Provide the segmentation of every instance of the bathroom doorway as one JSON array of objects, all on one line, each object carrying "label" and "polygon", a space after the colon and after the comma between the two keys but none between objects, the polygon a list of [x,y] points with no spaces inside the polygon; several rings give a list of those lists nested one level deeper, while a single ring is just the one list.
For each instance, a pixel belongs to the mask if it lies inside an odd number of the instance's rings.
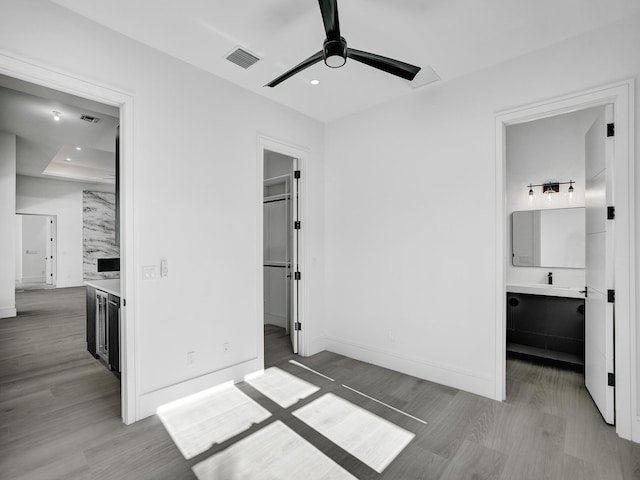
[{"label": "bathroom doorway", "polygon": [[[539,350],[514,352],[523,356],[541,354],[540,350],[565,349],[576,346],[578,339],[565,333],[552,319],[540,330],[540,319],[550,311],[564,319],[572,312],[575,316],[584,315],[584,368],[587,389],[606,422],[615,424],[617,434],[630,439],[632,427],[632,407],[629,401],[634,347],[623,341],[631,332],[633,305],[629,280],[634,261],[633,230],[629,228],[633,207],[630,197],[629,178],[633,178],[633,165],[629,159],[630,94],[631,82],[618,84],[496,115],[498,198],[505,198],[504,204],[497,203],[498,224],[497,257],[503,268],[497,280],[496,305],[500,319],[496,362],[497,398],[507,399],[507,352],[514,336],[506,333],[510,329],[520,344],[525,337],[533,338],[530,346]],[[513,232],[514,211],[551,211],[556,207],[568,209],[585,208],[585,263],[583,269],[533,263],[535,254],[529,256],[514,248],[512,242],[521,234]],[[571,150],[565,141],[583,150],[573,159],[581,161],[584,174],[568,170],[561,160],[544,150],[546,141],[541,136],[525,155],[535,156],[526,163],[545,167],[546,172],[538,172],[539,179],[530,171],[519,172],[529,178],[513,182],[513,140],[511,134],[569,120],[571,135],[565,132],[558,141],[562,148]],[[590,147],[587,138],[589,130],[601,136],[601,152],[610,155],[611,163],[607,168],[600,166],[595,169],[584,162]],[[584,307],[573,303],[562,312],[555,304],[555,298],[568,298],[584,302]],[[540,228],[546,220],[533,218],[532,230]],[[579,331],[581,321],[573,319],[571,332]],[[596,329],[588,316],[597,312]],[[528,311],[529,315],[519,313],[513,316],[513,308]],[[554,241],[562,237],[557,234],[560,225],[556,222]],[[565,362],[564,357],[548,359],[554,362]],[[589,277],[595,272],[599,274],[598,280]],[[614,296],[616,317],[612,317]],[[615,206],[615,220],[611,219],[612,210]],[[532,264],[522,269],[522,262]]]}]

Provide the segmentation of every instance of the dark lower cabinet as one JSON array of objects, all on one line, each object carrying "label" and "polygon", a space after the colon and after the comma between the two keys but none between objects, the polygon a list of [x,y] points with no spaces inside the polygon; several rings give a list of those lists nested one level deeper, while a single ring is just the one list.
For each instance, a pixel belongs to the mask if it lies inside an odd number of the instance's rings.
[{"label": "dark lower cabinet", "polygon": [[584,367],[584,315],[585,303],[583,299],[512,293],[508,292],[507,297],[507,350],[510,354],[539,360],[545,363],[551,363],[581,371]]},{"label": "dark lower cabinet", "polygon": [[86,285],[86,333],[87,349],[91,355],[107,364],[112,371],[120,373],[120,297],[107,293],[92,286]]},{"label": "dark lower cabinet", "polygon": [[87,349],[92,356],[96,357],[96,315],[97,309],[96,288],[91,286],[86,286],[86,319],[87,317],[86,333]]},{"label": "dark lower cabinet", "polygon": [[109,356],[108,354],[110,369],[119,373],[120,371],[120,298],[109,293],[107,310],[108,314],[108,332]]}]

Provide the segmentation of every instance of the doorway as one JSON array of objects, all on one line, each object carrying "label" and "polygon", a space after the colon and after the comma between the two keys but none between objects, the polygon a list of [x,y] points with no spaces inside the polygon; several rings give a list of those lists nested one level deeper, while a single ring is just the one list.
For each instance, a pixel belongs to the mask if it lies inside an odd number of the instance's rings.
[{"label": "doorway", "polygon": [[264,148],[263,153],[263,255],[264,321],[265,334],[272,337],[276,335],[288,337],[291,353],[299,354],[299,335],[301,324],[299,320],[299,284],[301,277],[299,262],[299,233],[301,228],[300,211],[300,182],[301,174],[297,158]]},{"label": "doorway", "polygon": [[16,261],[15,274],[16,290],[55,288],[57,277],[57,217],[53,215],[27,214],[16,214],[16,248],[15,257]]},{"label": "doorway", "polygon": [[[511,233],[506,208],[507,187],[506,182],[506,139],[508,127],[595,107],[613,106],[613,122],[616,131],[612,142],[613,158],[611,173],[616,192],[608,191],[610,204],[615,207],[615,234],[612,245],[612,280],[615,291],[615,328],[611,335],[616,347],[612,360],[615,365],[615,430],[621,437],[630,439],[638,434],[634,418],[636,393],[633,380],[637,374],[635,343],[628,341],[634,335],[635,303],[632,280],[635,276],[633,180],[634,176],[634,166],[630,159],[633,142],[631,134],[633,122],[633,81],[627,81],[496,114],[496,125],[496,261],[498,266],[496,278],[496,377],[496,399],[502,400],[506,399],[506,333],[507,313],[506,302],[507,268],[511,260],[505,254]],[[598,381],[606,383],[608,379],[602,375]]]},{"label": "doorway", "polygon": [[[119,217],[121,250],[120,257],[121,270],[120,289],[123,302],[121,310],[121,415],[124,423],[130,424],[136,421],[136,404],[135,353],[135,330],[134,259],[133,224],[133,161],[133,96],[120,90],[88,81],[31,60],[27,61],[0,54],[0,75],[5,75],[12,80],[29,82],[40,88],[50,89],[64,96],[68,94],[119,109],[120,137],[120,151],[119,168],[120,176],[118,197],[120,204],[120,213]],[[60,282],[60,266],[58,262],[58,287]]]},{"label": "doorway", "polygon": [[507,219],[511,233],[507,240],[507,325],[506,336],[508,357],[579,372],[575,377],[587,390],[607,423],[614,424],[613,399],[613,386],[607,384],[607,373],[614,374],[613,309],[606,301],[607,288],[613,288],[612,268],[613,246],[610,240],[614,222],[607,220],[607,199],[613,197],[612,183],[605,180],[611,175],[612,149],[606,146],[613,141],[613,136],[607,136],[607,124],[611,122],[612,105],[604,105],[509,126],[506,130]]}]

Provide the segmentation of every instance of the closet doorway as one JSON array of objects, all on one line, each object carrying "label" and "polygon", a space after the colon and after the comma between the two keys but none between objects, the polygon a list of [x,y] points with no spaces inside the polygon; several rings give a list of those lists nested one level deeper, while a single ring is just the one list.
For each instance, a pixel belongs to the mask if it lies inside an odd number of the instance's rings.
[{"label": "closet doorway", "polygon": [[263,149],[263,275],[264,297],[264,324],[265,332],[276,328],[283,329],[283,333],[290,337],[291,350],[295,354],[299,353],[299,335],[301,324],[299,320],[299,289],[301,274],[298,261],[301,223],[300,218],[300,172],[298,159],[267,149]]},{"label": "closet doorway", "polygon": [[16,262],[15,275],[16,289],[36,289],[55,288],[57,275],[56,263],[57,259],[56,248],[56,229],[57,217],[53,215],[25,214],[16,214]]}]

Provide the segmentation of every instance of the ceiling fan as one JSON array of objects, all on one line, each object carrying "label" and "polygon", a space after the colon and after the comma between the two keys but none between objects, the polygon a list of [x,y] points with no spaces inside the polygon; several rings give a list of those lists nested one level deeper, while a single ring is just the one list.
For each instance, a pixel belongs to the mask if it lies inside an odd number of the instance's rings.
[{"label": "ceiling fan", "polygon": [[341,67],[346,63],[346,59],[349,58],[400,77],[412,81],[421,68],[404,62],[367,52],[349,48],[346,41],[340,34],[337,0],[318,0],[324,24],[326,38],[323,45],[323,49],[266,85],[270,87],[274,87],[303,70],[323,60],[328,67],[335,68]]}]

